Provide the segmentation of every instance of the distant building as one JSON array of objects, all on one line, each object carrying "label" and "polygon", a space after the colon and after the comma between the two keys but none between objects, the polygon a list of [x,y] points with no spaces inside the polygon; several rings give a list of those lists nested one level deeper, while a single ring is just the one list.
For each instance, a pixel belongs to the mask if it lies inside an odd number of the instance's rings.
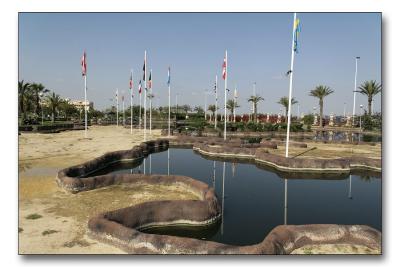
[{"label": "distant building", "polygon": [[94,106],[94,104],[93,102],[85,101],[87,102],[80,100],[74,100],[66,99],[66,101],[67,101],[78,109],[81,110],[86,106],[86,108],[88,111],[91,107],[92,110]]}]

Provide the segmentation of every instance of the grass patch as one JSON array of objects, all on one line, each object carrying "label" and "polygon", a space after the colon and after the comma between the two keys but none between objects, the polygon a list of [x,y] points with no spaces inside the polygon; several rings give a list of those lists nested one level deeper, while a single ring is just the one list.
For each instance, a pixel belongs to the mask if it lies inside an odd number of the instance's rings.
[{"label": "grass patch", "polygon": [[25,217],[26,219],[33,220],[37,219],[42,218],[42,215],[35,213],[33,214],[31,214]]},{"label": "grass patch", "polygon": [[42,232],[42,234],[43,236],[48,235],[59,232],[60,231],[52,230],[46,230]]},{"label": "grass patch", "polygon": [[19,227],[18,228],[18,233],[19,233],[23,232],[23,228]]}]

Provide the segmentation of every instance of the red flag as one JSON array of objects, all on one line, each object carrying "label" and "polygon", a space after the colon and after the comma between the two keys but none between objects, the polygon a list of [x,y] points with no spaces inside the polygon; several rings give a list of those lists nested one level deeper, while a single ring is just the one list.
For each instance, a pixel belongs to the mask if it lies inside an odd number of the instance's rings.
[{"label": "red flag", "polygon": [[86,53],[84,50],[84,53],[81,59],[82,75],[82,76],[86,76],[87,69],[86,60]]},{"label": "red flag", "polygon": [[129,84],[129,88],[132,89],[133,87],[133,81],[132,72],[131,72]]},{"label": "red flag", "polygon": [[222,67],[223,67],[222,76],[222,77],[225,81],[226,77],[226,59],[224,56],[224,61]]}]

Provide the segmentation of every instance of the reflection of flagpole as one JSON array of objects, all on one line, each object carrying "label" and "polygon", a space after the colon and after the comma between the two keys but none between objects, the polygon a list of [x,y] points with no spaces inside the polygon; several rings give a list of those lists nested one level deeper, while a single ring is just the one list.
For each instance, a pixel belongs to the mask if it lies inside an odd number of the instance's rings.
[{"label": "reflection of flagpole", "polygon": [[146,174],[146,158],[144,158],[144,164],[143,173]]},{"label": "reflection of flagpole", "polygon": [[352,175],[350,175],[349,180],[349,191],[348,198],[351,199],[352,199]]},{"label": "reflection of flagpole", "polygon": [[231,165],[232,167],[232,177],[234,177],[235,176],[236,164],[234,161]]},{"label": "reflection of flagpole", "polygon": [[221,231],[221,235],[223,235],[224,216],[224,197],[225,199],[224,192],[224,188],[225,176],[226,162],[224,162],[223,165],[223,175],[222,192],[222,216]]},{"label": "reflection of flagpole", "polygon": [[284,203],[285,201],[284,210],[284,225],[288,224],[287,223],[287,209],[288,211],[287,204],[287,179],[285,179],[285,196],[284,196],[285,198]]},{"label": "reflection of flagpole", "polygon": [[216,161],[213,161],[213,187],[215,191],[215,186],[216,172]]},{"label": "reflection of flagpole", "polygon": [[150,153],[149,158],[149,174],[152,174],[152,156]]},{"label": "reflection of flagpole", "polygon": [[170,151],[168,148],[168,163],[167,174],[170,175]]}]

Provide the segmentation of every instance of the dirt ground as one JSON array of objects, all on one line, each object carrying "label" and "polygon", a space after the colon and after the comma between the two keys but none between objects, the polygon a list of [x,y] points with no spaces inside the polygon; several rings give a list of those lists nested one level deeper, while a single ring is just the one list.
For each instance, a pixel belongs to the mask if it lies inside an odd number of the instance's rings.
[{"label": "dirt ground", "polygon": [[[122,250],[96,241],[89,238],[86,233],[88,218],[92,215],[100,212],[129,206],[146,201],[168,199],[196,199],[194,195],[179,187],[139,185],[120,185],[74,194],[67,193],[60,189],[55,182],[56,173],[63,168],[84,162],[107,152],[128,149],[143,141],[143,131],[135,129],[132,135],[129,128],[111,126],[92,126],[88,132],[88,139],[84,139],[84,131],[67,131],[54,134],[22,133],[19,138],[19,253],[24,254],[123,254]],[[318,148],[300,155],[304,157],[334,157],[359,154],[380,158],[380,145],[375,146],[364,145],[360,146],[315,144],[309,143],[307,149],[301,148],[291,148],[290,154],[294,155],[305,152],[314,146]],[[378,253],[363,247],[333,245],[308,247],[297,249],[294,253],[314,254],[319,253]],[[152,135],[148,134],[148,139],[161,137],[160,130],[153,130]],[[270,150],[271,153],[284,154],[284,147],[280,146],[277,150]]]},{"label": "dirt ground", "polygon": [[[96,190],[74,194],[67,193],[60,189],[55,182],[56,174],[60,169],[86,161],[110,151],[128,149],[143,141],[143,132],[135,129],[132,136],[129,129],[113,126],[92,126],[88,132],[88,139],[83,139],[84,131],[67,131],[55,134],[22,133],[19,137],[19,253],[24,254],[98,254],[116,254],[124,252],[117,248],[98,242],[87,237],[86,232],[88,218],[92,215],[100,212],[129,206],[146,201],[168,199],[195,199],[195,196],[178,187],[139,185],[127,185],[113,186]],[[152,130],[152,137],[156,138],[160,136],[160,130]]]}]

